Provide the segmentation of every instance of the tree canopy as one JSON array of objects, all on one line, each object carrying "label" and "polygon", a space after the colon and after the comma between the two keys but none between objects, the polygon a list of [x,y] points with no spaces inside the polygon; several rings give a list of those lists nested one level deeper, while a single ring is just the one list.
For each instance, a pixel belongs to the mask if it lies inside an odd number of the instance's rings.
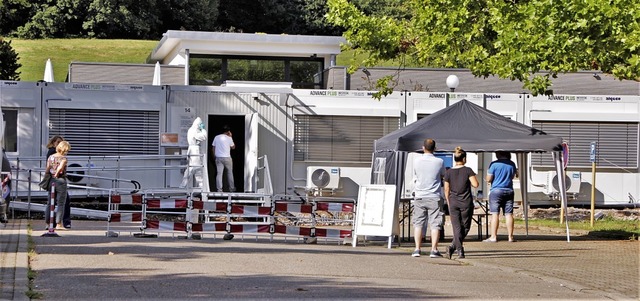
[{"label": "tree canopy", "polygon": [[[168,30],[259,32],[275,34],[304,34],[339,35],[340,31],[323,20],[326,12],[326,0],[55,0],[0,0],[0,34],[30,39],[47,38],[94,38],[117,39],[158,39]],[[373,4],[365,3],[364,8],[376,10]],[[359,0],[363,2],[375,2],[371,0]]]},{"label": "tree canopy", "polygon": [[[497,76],[504,79],[518,80],[533,94],[552,94],[552,80],[557,74],[582,70],[598,70],[613,75],[619,79],[637,79],[640,75],[640,1],[634,0],[411,0],[403,2],[410,8],[404,12],[410,15],[367,14],[351,1],[343,0],[327,0],[329,10],[327,16],[330,23],[345,29],[344,35],[348,42],[347,48],[355,49],[355,54],[365,53],[367,58],[360,62],[354,62],[350,68],[352,72],[361,65],[365,67],[372,66],[382,60],[397,60],[401,66],[409,62],[424,67],[469,68],[474,75],[480,77]],[[378,83],[381,95],[390,93],[389,78],[382,78]]]}]

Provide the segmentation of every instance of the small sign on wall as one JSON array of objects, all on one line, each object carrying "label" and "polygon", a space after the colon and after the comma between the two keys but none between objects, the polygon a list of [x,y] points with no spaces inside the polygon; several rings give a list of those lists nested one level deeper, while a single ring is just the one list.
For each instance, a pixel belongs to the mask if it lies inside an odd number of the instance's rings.
[{"label": "small sign on wall", "polygon": [[176,106],[172,106],[170,111],[169,122],[167,131],[173,133],[178,133],[178,146],[188,146],[187,137],[187,131],[191,126],[196,117],[195,111],[192,107]]},{"label": "small sign on wall", "polygon": [[161,135],[160,142],[161,146],[178,146],[179,144],[179,135],[176,133],[161,133]]},{"label": "small sign on wall", "polygon": [[591,142],[590,147],[590,162],[592,163],[596,162],[596,150],[597,142],[593,141],[595,142]]}]

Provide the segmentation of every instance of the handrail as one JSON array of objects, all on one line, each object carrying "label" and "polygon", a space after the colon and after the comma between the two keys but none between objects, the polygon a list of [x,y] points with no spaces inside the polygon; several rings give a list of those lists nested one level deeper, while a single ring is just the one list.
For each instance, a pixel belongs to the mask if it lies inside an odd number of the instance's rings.
[{"label": "handrail", "polygon": [[[67,174],[88,179],[101,180],[111,182],[111,185],[105,183],[102,188],[97,189],[102,190],[112,188],[119,188],[120,183],[130,183],[133,187],[132,194],[140,191],[142,184],[137,180],[121,177],[122,172],[138,171],[142,170],[149,171],[163,171],[178,170],[188,168],[189,164],[167,164],[167,160],[187,159],[188,155],[119,155],[117,156],[67,156],[68,161],[74,163],[80,163],[81,166],[71,166],[67,168]],[[24,191],[30,200],[33,189],[32,186],[34,172],[40,173],[40,178],[45,169],[42,165],[46,162],[42,157],[23,156],[9,157],[9,161],[14,163],[12,167],[12,179],[16,180],[13,191],[13,195],[24,195]],[[79,185],[74,185],[71,181],[69,187],[78,189],[93,190],[98,187],[90,187]],[[153,162],[148,165],[132,165],[127,163],[132,161]],[[107,176],[91,174],[93,172],[111,172],[113,176]],[[23,182],[28,182],[27,187],[17,184]],[[28,180],[25,180],[23,176],[26,172]],[[156,160],[158,164],[153,164]]]}]

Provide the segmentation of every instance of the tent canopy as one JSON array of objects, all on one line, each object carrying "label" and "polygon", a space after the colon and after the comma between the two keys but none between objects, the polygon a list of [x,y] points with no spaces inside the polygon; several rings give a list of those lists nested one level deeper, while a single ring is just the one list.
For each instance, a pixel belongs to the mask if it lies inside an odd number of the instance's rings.
[{"label": "tent canopy", "polygon": [[396,151],[403,151],[407,152],[422,151],[423,139],[430,138],[437,141],[437,151],[452,151],[459,145],[468,152],[492,152],[497,151],[522,152],[549,152],[562,150],[562,139],[556,136],[548,135],[544,132],[512,120],[481,107],[465,99],[400,129],[388,134],[375,142],[375,152]]},{"label": "tent canopy", "polygon": [[[551,152],[554,158],[557,173],[562,174],[562,156],[559,155],[562,150],[562,138],[548,134],[495,113],[464,99],[431,115],[386,135],[375,142],[375,148],[372,165],[372,183],[379,184],[400,184],[404,182],[404,171],[408,152],[422,151],[424,139],[429,138],[436,140],[438,151],[445,151],[452,152],[458,145],[468,152],[485,152],[506,151],[518,153],[519,172],[522,183],[520,188],[524,207],[525,222],[528,228],[527,182],[528,178],[526,165],[527,152]],[[565,189],[560,189],[560,196],[566,215],[567,198]],[[565,188],[564,177],[558,177],[560,187]],[[396,189],[396,200],[400,200],[401,190]],[[569,231],[567,222],[567,239],[569,242]]]}]

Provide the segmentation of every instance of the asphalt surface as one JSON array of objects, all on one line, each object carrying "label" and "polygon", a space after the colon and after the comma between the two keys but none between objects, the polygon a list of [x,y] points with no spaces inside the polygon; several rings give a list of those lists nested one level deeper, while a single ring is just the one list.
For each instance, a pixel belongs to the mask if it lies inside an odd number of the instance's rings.
[{"label": "asphalt surface", "polygon": [[[106,235],[107,223],[103,221],[74,221],[72,231],[57,231],[59,237],[45,237],[42,221],[14,220],[0,229],[2,247],[1,300],[27,300],[28,281],[27,276],[28,225],[32,226],[31,238],[36,250],[29,266],[37,273],[31,291],[41,294],[41,300],[106,300],[283,299],[445,299],[550,299],[639,300],[639,241],[596,239],[574,232],[569,243],[563,231],[530,229],[528,237],[522,228],[516,230],[516,242],[484,243],[478,240],[473,228],[465,244],[467,259],[429,258],[426,254],[418,258],[411,257],[413,243],[405,242],[388,249],[383,241],[359,242],[357,247],[321,240],[316,244],[306,244],[300,239],[286,239],[236,235],[232,241],[223,240],[221,235],[205,234],[200,241],[162,232],[158,238],[134,238],[135,229],[110,228],[121,235],[112,238]],[[448,235],[438,248],[443,253],[451,239]],[[429,243],[423,243],[423,250],[429,251]]]}]

